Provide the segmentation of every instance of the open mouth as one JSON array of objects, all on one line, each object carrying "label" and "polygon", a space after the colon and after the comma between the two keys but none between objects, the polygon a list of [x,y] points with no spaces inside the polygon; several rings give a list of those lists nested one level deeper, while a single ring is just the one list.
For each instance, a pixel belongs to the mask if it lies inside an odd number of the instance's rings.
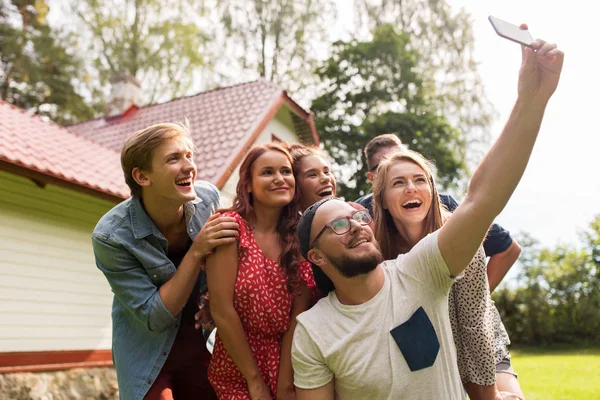
[{"label": "open mouth", "polygon": [[349,249],[355,248],[365,243],[368,243],[369,241],[368,239],[364,238],[352,243],[351,242],[348,246]]},{"label": "open mouth", "polygon": [[183,179],[175,182],[177,186],[182,187],[190,187],[192,184],[192,178],[188,178],[190,177]]},{"label": "open mouth", "polygon": [[318,196],[322,198],[329,197],[333,196],[333,189],[331,188],[325,188],[323,189],[317,193]]},{"label": "open mouth", "polygon": [[408,209],[415,209],[419,208],[422,204],[422,202],[418,200],[414,199],[408,201],[403,204],[402,205],[403,208]]}]

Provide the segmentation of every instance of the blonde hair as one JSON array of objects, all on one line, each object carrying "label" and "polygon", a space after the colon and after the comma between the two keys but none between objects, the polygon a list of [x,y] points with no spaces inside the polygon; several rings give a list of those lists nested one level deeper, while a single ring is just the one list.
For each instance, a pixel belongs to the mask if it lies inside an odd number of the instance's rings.
[{"label": "blonde hair", "polygon": [[450,214],[446,208],[441,202],[434,178],[432,164],[424,157],[419,153],[409,150],[402,150],[402,151],[394,153],[385,158],[380,164],[377,170],[377,174],[373,186],[373,207],[375,231],[375,236],[381,247],[385,259],[391,259],[409,251],[412,246],[398,231],[395,225],[392,217],[389,211],[383,207],[383,201],[390,168],[399,162],[406,161],[413,163],[419,167],[424,171],[430,187],[432,195],[432,201],[429,209],[424,221],[426,228],[426,234],[436,231],[443,225]]},{"label": "blonde hair", "polygon": [[134,133],[125,143],[121,151],[121,164],[124,174],[125,180],[131,191],[132,196],[141,197],[141,187],[135,180],[132,175],[133,169],[138,168],[143,171],[151,171],[153,151],[157,148],[166,140],[176,137],[181,137],[193,152],[195,148],[187,119],[181,123],[165,123],[153,125]]}]

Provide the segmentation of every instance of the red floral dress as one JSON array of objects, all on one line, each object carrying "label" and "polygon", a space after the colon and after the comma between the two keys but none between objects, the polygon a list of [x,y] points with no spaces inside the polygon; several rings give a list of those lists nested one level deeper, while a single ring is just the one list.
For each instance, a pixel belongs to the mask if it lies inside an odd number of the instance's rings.
[{"label": "red floral dress", "polygon": [[[234,306],[241,320],[248,341],[263,378],[275,397],[282,338],[282,334],[290,327],[290,317],[293,294],[287,289],[287,277],[279,263],[266,257],[258,246],[246,221],[237,212],[224,213],[236,219],[240,227],[238,269],[234,292]],[[250,399],[247,383],[225,348],[217,331],[216,340],[208,372],[210,382],[220,399],[235,400]],[[310,264],[303,260],[299,267],[299,276],[306,282],[308,287],[313,288],[315,284]]]}]

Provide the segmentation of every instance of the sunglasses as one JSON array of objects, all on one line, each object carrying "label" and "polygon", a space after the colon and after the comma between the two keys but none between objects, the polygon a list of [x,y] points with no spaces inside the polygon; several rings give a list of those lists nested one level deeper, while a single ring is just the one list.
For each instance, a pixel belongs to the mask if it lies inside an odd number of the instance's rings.
[{"label": "sunglasses", "polygon": [[363,226],[370,224],[372,220],[370,213],[366,210],[357,210],[352,213],[348,216],[337,218],[326,224],[311,243],[308,249],[312,249],[317,240],[320,238],[327,228],[329,228],[337,235],[342,235],[348,232],[351,228],[351,220],[356,222]]}]

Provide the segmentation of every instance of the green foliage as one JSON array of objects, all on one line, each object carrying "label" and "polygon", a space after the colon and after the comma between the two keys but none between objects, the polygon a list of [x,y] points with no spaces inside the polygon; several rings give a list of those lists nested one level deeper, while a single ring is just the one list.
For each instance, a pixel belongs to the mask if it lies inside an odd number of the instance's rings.
[{"label": "green foliage", "polygon": [[215,11],[224,29],[225,34],[222,41],[218,42],[223,58],[229,68],[230,73],[257,75],[281,85],[287,89],[295,92],[311,80],[316,58],[315,47],[325,42],[328,26],[327,21],[332,19],[335,4],[330,0],[223,0],[218,2]]},{"label": "green foliage", "polygon": [[[355,5],[360,27],[364,27],[368,30],[386,24],[392,24],[397,31],[404,33],[409,37],[412,48],[418,49],[422,56],[417,67],[419,72],[424,76],[430,77],[435,94],[430,100],[432,107],[447,117],[451,124],[465,134],[469,144],[486,144],[489,139],[488,130],[493,113],[493,108],[486,98],[483,85],[477,71],[477,63],[474,57],[474,38],[470,16],[463,8],[455,12],[446,0],[355,0]],[[478,146],[470,146],[471,151]]]},{"label": "green foliage", "polygon": [[71,0],[71,10],[78,18],[78,23],[72,26],[79,31],[82,38],[80,46],[84,48],[91,63],[89,84],[97,99],[103,93],[108,93],[109,79],[114,75],[125,72],[137,78],[141,82],[143,103],[152,103],[158,100],[166,100],[184,95],[192,85],[196,69],[210,61],[203,48],[208,37],[199,26],[204,11],[201,0],[183,1],[139,0],[95,0],[79,1]]},{"label": "green foliage", "polygon": [[321,95],[313,101],[312,107],[318,131],[326,149],[337,164],[337,172],[342,178],[339,187],[340,194],[352,200],[370,190],[366,179],[367,166],[361,151],[374,136],[385,133],[396,133],[404,143],[435,161],[442,184],[449,187],[455,184],[466,171],[464,146],[465,138],[461,133],[450,125],[445,117],[429,104],[432,94],[426,80],[417,70],[422,56],[410,44],[410,39],[406,34],[398,33],[391,25],[384,25],[374,29],[372,40],[366,41],[335,42],[331,57],[316,70],[321,80]]},{"label": "green foliage", "polygon": [[600,216],[597,216],[582,234],[585,246],[581,249],[563,245],[552,248],[542,248],[528,236],[519,240],[524,250],[521,260],[522,268],[519,278],[519,285],[514,289],[505,288],[494,292],[494,299],[513,342],[536,344],[558,342],[570,342],[574,340],[600,340],[600,276],[598,272],[598,262],[597,253],[600,242]]},{"label": "green foliage", "polygon": [[0,99],[40,115],[46,116],[59,123],[63,124],[89,118],[93,115],[93,111],[86,103],[78,91],[81,62],[72,52],[73,37],[51,28],[47,23],[48,6],[45,0],[5,0],[0,2]]}]

